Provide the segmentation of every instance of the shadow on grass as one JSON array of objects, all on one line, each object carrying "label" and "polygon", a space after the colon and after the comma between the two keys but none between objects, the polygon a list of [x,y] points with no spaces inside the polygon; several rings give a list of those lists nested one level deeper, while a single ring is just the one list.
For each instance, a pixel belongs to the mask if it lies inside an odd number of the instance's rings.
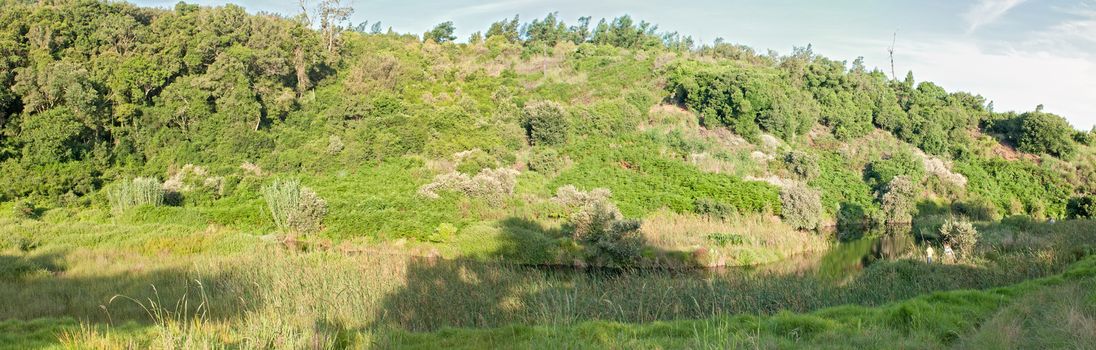
[{"label": "shadow on grass", "polygon": [[[580,269],[543,268],[509,263],[486,263],[469,260],[414,259],[408,261],[405,287],[385,297],[373,327],[403,329],[411,331],[432,331],[449,327],[495,327],[514,324],[528,325],[571,324],[588,320],[606,320],[641,323],[666,320],[706,318],[734,314],[772,314],[780,311],[805,312],[842,304],[878,305],[935,291],[1002,286],[1051,273],[1054,269],[1033,259],[1020,268],[1014,267],[986,269],[962,265],[929,264],[915,259],[889,261],[884,258],[901,255],[909,241],[871,241],[851,258],[863,271],[844,279],[834,279],[819,273],[710,273],[700,270]],[[510,218],[502,223],[504,242],[498,251],[500,257],[524,257],[533,261],[553,257],[561,237],[557,231],[545,230],[533,221]],[[864,255],[873,255],[873,261],[864,269]]]},{"label": "shadow on grass", "polygon": [[167,317],[192,318],[200,313],[211,320],[231,320],[239,317],[259,298],[247,298],[255,289],[251,284],[235,281],[228,273],[202,274],[177,268],[149,269],[136,265],[125,271],[82,271],[78,274],[69,274],[64,252],[48,252],[26,256],[0,255],[0,316],[0,320],[31,320],[41,318],[73,318],[89,323],[118,325],[129,322],[150,324],[162,321],[153,316],[159,311],[166,312]]}]

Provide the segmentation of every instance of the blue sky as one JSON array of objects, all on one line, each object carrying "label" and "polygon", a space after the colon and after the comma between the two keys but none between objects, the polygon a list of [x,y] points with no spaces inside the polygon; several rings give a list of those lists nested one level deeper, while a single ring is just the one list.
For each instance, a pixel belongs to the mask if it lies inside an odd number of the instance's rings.
[{"label": "blue sky", "polygon": [[[428,1],[424,0],[350,0],[354,8],[353,22],[378,21],[398,32],[422,33],[442,21],[454,21],[461,40],[476,31],[484,31],[492,22],[519,14],[524,22],[555,11],[570,24],[580,17],[610,18],[625,14],[660,25],[660,30],[681,32],[707,44],[720,36],[728,42],[746,44],[762,52],[769,49],[788,54],[793,46],[813,45],[814,51],[834,59],[851,60],[863,55],[867,65],[889,69],[887,50],[896,31],[895,64],[900,76],[911,69],[917,79],[934,81],[951,91],[970,91],[995,101],[996,110],[1028,111],[1043,103],[1046,110],[1066,117],[1075,127],[1086,130],[1096,125],[1096,0],[946,0],[890,1],[864,0],[802,1],[784,0],[756,1],[725,0],[679,1],[604,0],[600,1],[558,0]],[[300,11],[295,0],[276,1],[233,0],[249,10],[292,14]],[[167,0],[135,0],[138,5],[170,7],[177,1]],[[199,0],[190,2],[218,6],[226,1]]]}]

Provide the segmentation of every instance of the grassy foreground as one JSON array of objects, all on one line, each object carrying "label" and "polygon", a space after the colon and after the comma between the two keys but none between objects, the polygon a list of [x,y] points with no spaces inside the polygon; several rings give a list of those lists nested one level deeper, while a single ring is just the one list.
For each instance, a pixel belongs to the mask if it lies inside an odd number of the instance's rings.
[{"label": "grassy foreground", "polygon": [[1088,257],[1062,274],[993,289],[938,292],[877,307],[846,305],[800,314],[784,312],[769,316],[740,315],[707,319],[636,324],[600,321],[592,321],[564,327],[541,327],[513,326],[491,329],[448,329],[431,333],[402,333],[394,337],[394,348],[452,348],[473,349],[496,348],[736,348],[740,347],[757,348],[945,348],[1089,348],[1096,344],[1096,257]]},{"label": "grassy foreground", "polygon": [[[688,274],[676,271],[569,272],[475,259],[424,259],[398,253],[408,248],[376,246],[353,254],[335,250],[293,251],[266,243],[255,235],[214,227],[190,232],[186,225],[56,221],[48,225],[8,220],[2,229],[27,233],[36,240],[28,245],[12,244],[0,254],[0,348],[241,348],[392,348],[445,346],[480,347],[520,346],[531,347],[784,347],[802,342],[822,346],[854,339],[875,347],[952,345],[1012,339],[1053,345],[1086,335],[1092,312],[1092,259],[1073,264],[1093,250],[1092,220],[1018,225],[992,224],[984,228],[976,258],[961,264],[927,264],[914,256],[862,266],[863,254],[894,245],[887,242],[841,245],[806,265],[818,273],[800,274],[797,269],[750,274]],[[1044,324],[1020,320],[1045,319]]]}]

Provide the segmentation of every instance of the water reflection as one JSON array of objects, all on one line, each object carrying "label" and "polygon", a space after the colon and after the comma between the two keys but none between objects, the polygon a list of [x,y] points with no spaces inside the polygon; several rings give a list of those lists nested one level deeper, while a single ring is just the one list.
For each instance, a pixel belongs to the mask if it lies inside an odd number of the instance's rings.
[{"label": "water reflection", "polygon": [[626,269],[604,268],[580,268],[553,266],[539,266],[530,268],[561,277],[576,274],[591,276],[611,277],[621,275],[639,275],[648,274],[667,275],[678,277],[707,279],[716,278],[725,279],[734,277],[763,278],[767,276],[795,276],[829,282],[842,285],[856,278],[865,268],[878,261],[893,260],[918,256],[921,249],[915,239],[910,225],[892,225],[870,229],[859,234],[857,239],[845,241],[835,240],[831,248],[823,252],[798,255],[774,263],[748,267],[726,267],[687,269]]},{"label": "water reflection", "polygon": [[709,270],[711,274],[724,275],[729,274],[780,275],[816,276],[821,279],[841,283],[851,280],[866,268],[876,261],[901,259],[915,256],[920,252],[909,225],[891,225],[866,231],[857,239],[849,241],[837,241],[829,250],[815,254],[806,254],[770,264],[746,268],[729,268]]}]

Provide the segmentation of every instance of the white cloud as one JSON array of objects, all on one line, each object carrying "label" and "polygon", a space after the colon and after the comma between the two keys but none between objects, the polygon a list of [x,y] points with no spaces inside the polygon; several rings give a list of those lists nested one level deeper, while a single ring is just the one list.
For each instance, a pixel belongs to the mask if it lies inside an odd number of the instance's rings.
[{"label": "white cloud", "polygon": [[1090,78],[1096,76],[1096,61],[1081,57],[1051,54],[1046,52],[1012,51],[1000,53],[990,53],[980,49],[977,45],[965,42],[941,40],[904,45],[900,42],[896,50],[896,60],[900,65],[912,70],[919,81],[926,80],[932,81],[951,91],[967,91],[981,95],[994,102],[996,111],[1031,111],[1039,104],[1044,104],[1047,111],[1061,115],[1079,129],[1087,130],[1096,125],[1096,80]]},{"label": "white cloud", "polygon": [[965,13],[964,18],[967,22],[968,26],[968,33],[973,32],[980,27],[998,20],[1002,16],[1011,9],[1027,0],[980,0]]},{"label": "white cloud", "polygon": [[1081,56],[1093,56],[1096,51],[1096,1],[1089,3],[1084,3],[1071,8],[1058,10],[1064,15],[1068,17],[1060,22],[1033,34],[1027,45],[1057,52],[1064,52]]}]

